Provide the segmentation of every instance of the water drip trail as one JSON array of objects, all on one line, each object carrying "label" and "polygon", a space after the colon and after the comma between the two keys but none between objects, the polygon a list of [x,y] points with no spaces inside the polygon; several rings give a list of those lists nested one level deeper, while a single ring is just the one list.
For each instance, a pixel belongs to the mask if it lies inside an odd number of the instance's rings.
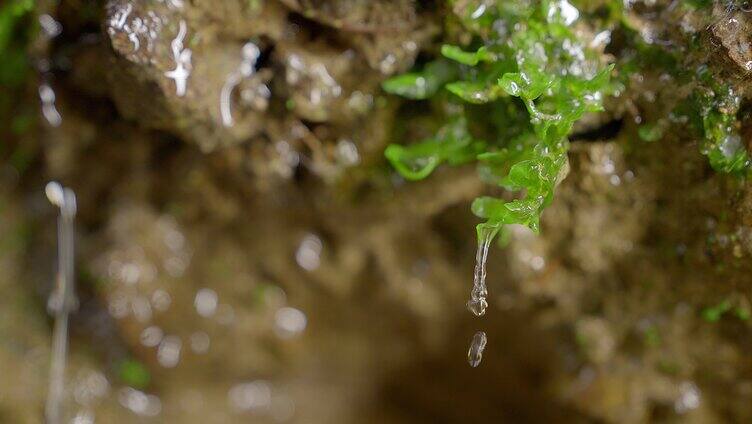
[{"label": "water drip trail", "polygon": [[176,96],[183,97],[186,93],[187,85],[187,81],[190,76],[192,68],[191,58],[192,56],[192,50],[184,47],[183,43],[187,33],[186,21],[181,20],[179,24],[179,30],[177,36],[171,43],[171,47],[175,64],[175,69],[164,73],[166,77],[174,80],[176,88]]},{"label": "water drip trail", "polygon": [[484,225],[478,226],[478,247],[476,255],[476,263],[474,273],[473,285],[467,307],[475,316],[483,316],[488,305],[487,300],[487,287],[485,282],[487,273],[486,266],[488,256],[488,252],[491,242],[499,230],[499,227]]},{"label": "water drip trail", "polygon": [[77,209],[75,193],[70,189],[62,187],[58,182],[49,182],[45,188],[45,192],[50,202],[59,208],[58,226],[58,266],[55,287],[49,298],[48,307],[55,318],[53,333],[48,397],[45,407],[45,413],[48,424],[56,424],[62,422],[61,406],[63,397],[68,338],[68,319],[70,312],[77,308],[77,302],[74,291],[74,221]]},{"label": "water drip trail", "polygon": [[220,102],[220,109],[223,126],[230,127],[234,125],[231,109],[231,96],[233,91],[242,79],[250,77],[255,71],[255,66],[260,54],[259,48],[253,42],[248,42],[243,46],[242,53],[242,60],[237,70],[230,74],[221,91]]},{"label": "water drip trail", "polygon": [[468,353],[468,361],[471,367],[475,368],[481,363],[482,359],[483,352],[486,346],[487,342],[487,337],[485,332],[479,331],[473,337]]}]

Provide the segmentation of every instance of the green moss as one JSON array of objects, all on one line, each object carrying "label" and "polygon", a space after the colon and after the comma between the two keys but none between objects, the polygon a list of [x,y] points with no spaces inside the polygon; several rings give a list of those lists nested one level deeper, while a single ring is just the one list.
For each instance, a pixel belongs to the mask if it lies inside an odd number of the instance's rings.
[{"label": "green moss", "polygon": [[138,361],[133,359],[127,359],[120,362],[117,366],[117,374],[120,380],[125,384],[138,389],[145,389],[149,384],[151,380],[151,376],[145,365]]},{"label": "green moss", "polygon": [[643,141],[652,142],[659,140],[663,137],[664,131],[664,127],[659,123],[650,123],[642,125],[638,128],[638,135]]},{"label": "green moss", "polygon": [[708,322],[718,322],[721,318],[721,317],[732,309],[731,301],[725,300],[719,304],[715,306],[704,309],[701,314],[703,319]]},{"label": "green moss", "polygon": [[752,313],[748,308],[742,307],[738,307],[734,309],[734,313],[737,318],[743,321],[749,321],[752,317]]},{"label": "green moss", "polygon": [[[633,74],[664,73],[686,89],[673,91],[690,94],[676,103],[666,116],[656,116],[636,130],[642,141],[657,142],[678,128],[690,128],[714,170],[739,176],[748,176],[752,163],[740,135],[740,95],[706,66],[697,66],[697,61],[706,57],[706,44],[699,33],[682,33],[684,43],[649,43],[628,14],[639,13],[624,7],[622,0],[573,1],[585,9],[594,34],[603,29],[613,30],[618,68],[615,80],[610,79],[614,66],[603,63],[603,56],[591,49],[570,26],[581,15],[567,0],[522,0],[494,3],[471,1],[448,1],[453,15],[448,18],[450,24],[461,25],[463,34],[449,34],[457,39],[470,40],[465,46],[443,44],[440,56],[417,71],[392,78],[383,84],[385,91],[415,100],[430,100],[446,111],[445,124],[435,136],[417,143],[404,140],[387,148],[385,154],[395,169],[407,179],[419,180],[427,177],[442,164],[458,165],[475,162],[482,180],[518,194],[510,201],[488,196],[476,199],[472,206],[473,213],[485,221],[477,228],[497,230],[505,224],[523,224],[538,232],[541,213],[552,201],[556,187],[567,169],[568,136],[574,124],[587,113],[601,111],[604,98],[628,88]],[[695,0],[678,4],[688,13],[711,15],[699,10],[711,6],[709,1]]]},{"label": "green moss", "polygon": [[[425,178],[442,163],[454,165],[475,161],[484,180],[518,193],[520,198],[510,201],[489,197],[477,198],[471,207],[475,215],[485,220],[477,229],[490,228],[496,230],[505,224],[523,224],[538,232],[541,212],[552,201],[555,188],[565,172],[569,145],[567,138],[575,122],[586,113],[601,111],[603,99],[613,87],[609,82],[613,67],[604,65],[597,54],[569,26],[580,14],[567,1],[535,1],[499,2],[495,7],[474,1],[453,4],[456,17],[475,38],[469,47],[445,45],[440,49],[445,59],[436,59],[421,72],[398,76],[385,82],[383,86],[386,91],[414,99],[424,99],[437,94],[442,86],[456,97],[450,101],[462,105],[435,137],[416,144],[388,146],[385,156],[403,176],[412,180]],[[467,122],[479,123],[481,136],[474,136]]]},{"label": "green moss", "polygon": [[701,150],[709,159],[711,165],[716,171],[740,175],[745,175],[750,169],[750,160],[739,133],[739,123],[737,119],[741,98],[730,86],[716,81],[706,67],[701,67],[697,74],[697,88],[688,100],[689,104],[687,108],[691,123],[702,139]]},{"label": "green moss", "polygon": [[426,65],[422,71],[403,74],[388,80],[383,83],[383,89],[390,93],[417,100],[422,99],[426,99],[433,96],[447,83],[455,79],[458,75],[459,67],[447,60],[439,59]]}]

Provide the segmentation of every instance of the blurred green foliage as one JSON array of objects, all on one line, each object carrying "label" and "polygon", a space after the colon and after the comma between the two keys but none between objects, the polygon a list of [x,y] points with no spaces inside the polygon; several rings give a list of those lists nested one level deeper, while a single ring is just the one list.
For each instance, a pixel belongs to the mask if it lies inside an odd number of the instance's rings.
[{"label": "blurred green foliage", "polygon": [[13,87],[21,84],[25,79],[28,67],[26,46],[36,30],[36,26],[29,18],[34,8],[34,0],[8,0],[0,6],[0,64],[0,85]]},{"label": "blurred green foliage", "polygon": [[7,0],[0,3],[0,160],[5,160],[19,172],[23,172],[27,167],[33,155],[31,146],[18,144],[18,138],[27,132],[33,125],[33,113],[26,104],[22,104],[19,94],[24,88],[24,83],[29,75],[28,45],[36,34],[37,26],[36,21],[32,19],[35,6],[35,0]]},{"label": "blurred green foliage", "polygon": [[137,389],[143,389],[147,388],[151,380],[151,375],[144,364],[134,359],[127,359],[118,363],[117,368],[117,374],[122,382]]}]

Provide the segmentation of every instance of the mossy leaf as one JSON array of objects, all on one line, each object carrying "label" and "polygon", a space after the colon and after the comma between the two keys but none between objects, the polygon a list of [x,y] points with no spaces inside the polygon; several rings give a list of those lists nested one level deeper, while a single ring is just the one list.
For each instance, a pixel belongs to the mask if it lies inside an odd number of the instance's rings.
[{"label": "mossy leaf", "polygon": [[386,92],[408,98],[419,100],[428,98],[434,95],[448,82],[456,78],[458,74],[458,70],[457,65],[445,60],[437,60],[429,64],[420,72],[407,73],[390,78],[382,83],[382,87]]}]

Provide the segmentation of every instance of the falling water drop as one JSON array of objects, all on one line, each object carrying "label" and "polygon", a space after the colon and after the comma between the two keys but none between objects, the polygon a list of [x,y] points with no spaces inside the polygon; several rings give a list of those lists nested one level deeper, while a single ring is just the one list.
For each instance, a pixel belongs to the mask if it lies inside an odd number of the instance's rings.
[{"label": "falling water drop", "polygon": [[50,126],[55,127],[59,127],[62,122],[62,118],[56,106],[56,95],[49,83],[43,82],[39,87],[38,91],[42,106],[42,112],[45,119],[46,119]]},{"label": "falling water drop", "polygon": [[481,363],[482,359],[483,352],[486,346],[487,342],[487,337],[485,332],[479,331],[473,337],[468,353],[468,361],[471,366],[475,368]]},{"label": "falling water drop", "polygon": [[486,279],[486,265],[490,244],[494,237],[498,231],[498,227],[482,225],[478,230],[478,247],[476,255],[476,263],[474,273],[473,285],[467,307],[475,316],[483,316],[488,305],[486,298],[487,294]]},{"label": "falling water drop", "polygon": [[40,26],[44,32],[45,35],[50,38],[54,38],[61,34],[62,30],[62,25],[49,14],[40,15],[38,19]]}]

